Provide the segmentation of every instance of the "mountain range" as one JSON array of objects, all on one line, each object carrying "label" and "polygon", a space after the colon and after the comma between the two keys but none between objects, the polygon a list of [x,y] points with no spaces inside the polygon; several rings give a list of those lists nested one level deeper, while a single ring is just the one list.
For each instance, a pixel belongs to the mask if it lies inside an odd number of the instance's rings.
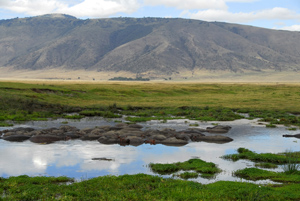
[{"label": "mountain range", "polygon": [[64,69],[68,71],[83,70],[93,72],[126,72],[134,75],[148,77],[159,77],[177,75],[185,75],[188,71],[191,76],[201,71],[234,73],[265,72],[296,72],[300,70],[300,32],[274,30],[243,25],[218,22],[209,22],[197,20],[174,18],[134,18],[78,19],[72,16],[61,14],[49,14],[35,17],[0,20],[0,67],[4,69],[25,70],[32,71],[48,69]]}]

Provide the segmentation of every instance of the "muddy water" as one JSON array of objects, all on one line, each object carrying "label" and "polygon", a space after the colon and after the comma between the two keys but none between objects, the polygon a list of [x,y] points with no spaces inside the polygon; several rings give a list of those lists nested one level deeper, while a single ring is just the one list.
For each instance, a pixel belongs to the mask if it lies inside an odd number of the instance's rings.
[{"label": "muddy water", "polygon": [[[50,176],[66,176],[78,179],[83,179],[106,175],[115,175],[145,173],[155,175],[148,167],[148,163],[168,163],[185,161],[191,158],[199,158],[206,161],[216,163],[223,171],[212,179],[206,179],[199,177],[196,181],[203,183],[210,183],[220,180],[241,181],[241,179],[232,176],[232,172],[247,167],[253,167],[254,163],[244,160],[233,162],[225,160],[220,158],[221,155],[236,153],[237,148],[244,147],[259,153],[266,152],[276,153],[288,150],[295,151],[300,151],[300,140],[293,138],[283,138],[282,134],[296,134],[300,131],[288,131],[285,127],[267,128],[263,125],[258,125],[257,120],[239,120],[231,122],[222,122],[221,125],[229,125],[233,127],[227,135],[235,140],[225,144],[218,144],[202,142],[189,143],[188,145],[180,147],[173,147],[161,145],[144,145],[136,147],[131,146],[107,145],[100,144],[96,141],[82,141],[78,140],[58,142],[53,144],[44,145],[36,144],[27,141],[20,143],[0,140],[0,176],[4,177],[21,175],[25,174],[31,176],[43,175]],[[141,124],[146,128],[160,129],[167,128],[172,128],[178,130],[183,130],[190,127],[189,124],[195,123],[199,124],[198,128],[205,128],[213,122],[204,122],[185,120],[173,120],[166,123],[158,121],[153,121]],[[80,128],[92,128],[96,126],[107,125],[113,125],[116,123],[107,121],[101,118],[87,118],[80,121],[74,121],[68,120],[68,125]],[[17,126],[40,128],[58,127],[62,125],[63,119],[45,122],[30,122]],[[91,158],[108,158],[112,161],[94,160]],[[279,168],[274,171],[283,171]]]}]

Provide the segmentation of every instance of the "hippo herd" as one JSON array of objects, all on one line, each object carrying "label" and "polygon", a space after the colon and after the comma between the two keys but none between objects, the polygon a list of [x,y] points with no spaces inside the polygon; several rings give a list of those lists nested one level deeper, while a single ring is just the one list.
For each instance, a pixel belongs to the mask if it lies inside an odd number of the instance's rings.
[{"label": "hippo herd", "polygon": [[182,146],[187,144],[190,142],[201,142],[199,141],[218,143],[224,143],[232,141],[234,139],[221,135],[205,135],[202,133],[214,133],[219,134],[226,133],[232,128],[229,126],[222,126],[220,125],[204,129],[194,128],[190,128],[185,130],[179,131],[167,128],[162,130],[144,129],[140,124],[130,124],[120,123],[113,126],[102,126],[93,128],[79,129],[75,127],[64,125],[57,128],[49,128],[40,130],[31,128],[16,128],[8,130],[0,131],[0,138],[7,141],[16,142],[22,142],[26,140],[29,140],[34,143],[50,144],[57,141],[77,139],[84,140],[97,140],[102,144],[114,144],[138,146],[147,143],[154,145],[156,144],[160,144],[172,146]]}]

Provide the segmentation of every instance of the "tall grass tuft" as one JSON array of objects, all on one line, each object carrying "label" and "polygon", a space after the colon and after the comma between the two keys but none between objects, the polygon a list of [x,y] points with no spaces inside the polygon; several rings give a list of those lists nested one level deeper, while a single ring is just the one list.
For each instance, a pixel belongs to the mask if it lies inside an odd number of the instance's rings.
[{"label": "tall grass tuft", "polygon": [[293,152],[289,150],[290,151],[286,151],[285,154],[288,160],[287,163],[282,166],[283,171],[287,174],[293,174],[298,172],[300,168],[300,164],[299,164],[300,162],[297,156]]}]

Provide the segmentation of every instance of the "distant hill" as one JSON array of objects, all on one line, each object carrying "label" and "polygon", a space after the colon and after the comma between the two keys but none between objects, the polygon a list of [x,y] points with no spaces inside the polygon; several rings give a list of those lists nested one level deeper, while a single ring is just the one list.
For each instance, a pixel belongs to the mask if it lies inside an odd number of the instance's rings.
[{"label": "distant hill", "polygon": [[139,75],[156,77],[169,76],[186,72],[194,73],[200,70],[212,71],[221,71],[235,73],[272,71],[280,72],[300,70],[300,32],[280,31],[241,25],[218,22],[207,22],[198,20],[157,18],[118,18],[81,20],[71,16],[59,14],[50,14],[41,16],[26,18],[18,18],[6,20],[0,20],[0,67],[11,68],[18,70],[36,70],[62,68],[68,70],[84,70],[102,72],[127,72]]}]

